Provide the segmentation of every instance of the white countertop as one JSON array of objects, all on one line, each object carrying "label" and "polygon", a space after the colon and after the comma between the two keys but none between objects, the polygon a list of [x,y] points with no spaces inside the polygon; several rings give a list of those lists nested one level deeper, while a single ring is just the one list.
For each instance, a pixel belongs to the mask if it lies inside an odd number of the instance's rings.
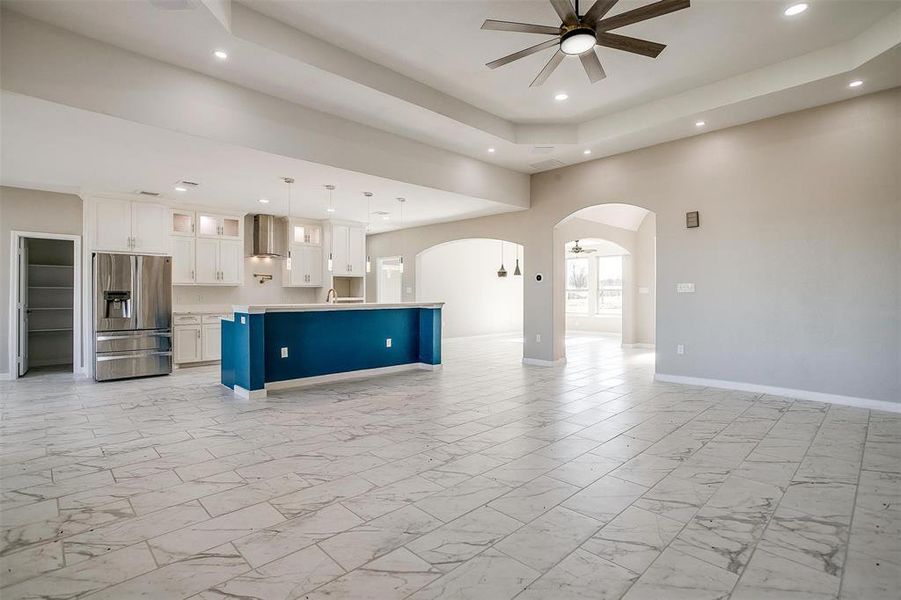
[{"label": "white countertop", "polygon": [[406,308],[441,308],[445,302],[405,302],[401,303],[356,303],[334,304],[327,303],[307,304],[282,304],[260,305],[235,305],[231,307],[234,312],[257,314],[269,312],[301,312],[347,310],[401,309]]},{"label": "white countertop", "polygon": [[185,315],[196,314],[230,314],[234,311],[232,305],[173,305],[172,309],[172,313]]}]

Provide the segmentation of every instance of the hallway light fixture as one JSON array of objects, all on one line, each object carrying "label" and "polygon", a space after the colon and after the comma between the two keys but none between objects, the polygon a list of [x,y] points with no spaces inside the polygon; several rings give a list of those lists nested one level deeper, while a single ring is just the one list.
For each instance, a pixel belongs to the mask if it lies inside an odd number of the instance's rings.
[{"label": "hallway light fixture", "polygon": [[515,267],[513,274],[515,276],[521,276],[522,274],[520,267],[519,260],[519,249],[520,247],[517,243],[516,249],[517,251]]},{"label": "hallway light fixture", "polygon": [[216,58],[220,60],[227,60],[228,56],[227,52],[223,50],[219,49],[220,50],[215,50],[213,53]]},{"label": "hallway light fixture", "polygon": [[790,6],[784,10],[784,16],[795,16],[802,13],[806,11],[809,7],[807,3],[798,3]]},{"label": "hallway light fixture", "polygon": [[[370,192],[363,192],[363,194],[367,200],[367,223],[366,230],[368,235],[371,225],[371,199],[374,193]],[[371,258],[367,251],[365,267],[365,273],[371,273]]]},{"label": "hallway light fixture", "polygon": [[506,270],[504,266],[504,243],[505,242],[501,241],[501,263],[500,267],[497,272],[498,278],[503,278],[507,277],[508,272]]},{"label": "hallway light fixture", "polygon": [[568,99],[568,94],[564,92],[562,92],[555,95],[554,98],[557,101],[564,101]]},{"label": "hallway light fixture", "polygon": [[[295,181],[294,178],[284,177],[282,179],[287,185],[287,207],[288,227],[288,231],[291,232],[291,225],[290,221],[292,214],[292,208],[291,197],[292,185]],[[292,271],[292,256],[290,248],[290,239],[288,242],[288,249],[286,255],[286,262],[285,266],[287,271]],[[263,199],[259,200],[268,204],[268,200]],[[262,279],[260,283],[263,283]]]},{"label": "hallway light fixture", "polygon": [[848,87],[854,88],[859,87],[863,85],[863,81],[861,80],[854,80],[848,84]]}]

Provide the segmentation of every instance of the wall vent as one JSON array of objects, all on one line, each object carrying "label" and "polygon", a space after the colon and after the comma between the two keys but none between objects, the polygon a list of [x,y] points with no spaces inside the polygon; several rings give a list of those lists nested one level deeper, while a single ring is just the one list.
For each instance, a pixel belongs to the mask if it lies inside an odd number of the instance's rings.
[{"label": "wall vent", "polygon": [[530,164],[531,168],[537,171],[543,171],[550,170],[558,168],[565,166],[565,164],[555,159],[550,159],[548,160],[542,161]]}]

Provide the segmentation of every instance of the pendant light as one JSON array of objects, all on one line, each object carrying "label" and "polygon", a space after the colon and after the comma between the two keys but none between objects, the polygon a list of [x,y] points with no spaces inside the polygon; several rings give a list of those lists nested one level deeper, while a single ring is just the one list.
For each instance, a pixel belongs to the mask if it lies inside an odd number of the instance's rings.
[{"label": "pendant light", "polygon": [[[406,199],[402,197],[398,197],[397,199],[400,204],[400,212],[401,230],[404,226],[404,206]],[[402,247],[401,250],[402,250],[400,258],[399,271],[402,275],[404,272],[404,258],[403,254],[404,246],[403,242],[404,240],[404,234],[405,233],[401,232]]]},{"label": "pendant light", "polygon": [[[371,198],[374,194],[371,192],[362,192],[367,199],[367,225],[366,230],[368,236],[371,225]],[[368,252],[366,256],[365,270],[366,274],[371,272],[371,258]]]},{"label": "pendant light", "polygon": [[505,242],[501,241],[501,265],[497,273],[498,278],[503,278],[507,277],[507,272],[504,266],[504,243]]},{"label": "pendant light", "polygon": [[[327,261],[327,268],[328,272],[333,272],[333,259],[334,237],[334,232],[330,237],[330,249]],[[329,184],[324,186],[327,191],[328,189],[329,203],[329,208],[326,210],[329,212],[335,212],[332,203],[332,193],[335,188],[334,185]]]},{"label": "pendant light", "polygon": [[[288,224],[289,238],[290,236],[291,229],[292,205],[291,201],[292,199],[292,184],[295,182],[294,178],[284,177],[281,179],[287,184],[288,192],[288,199],[287,210]],[[290,248],[290,241],[289,243],[286,261],[286,271],[292,271],[292,256]]]},{"label": "pendant light", "polygon": [[517,244],[516,246],[517,254],[515,267],[513,275],[516,276],[521,276],[522,274],[520,267],[519,260],[519,250],[520,246]]}]

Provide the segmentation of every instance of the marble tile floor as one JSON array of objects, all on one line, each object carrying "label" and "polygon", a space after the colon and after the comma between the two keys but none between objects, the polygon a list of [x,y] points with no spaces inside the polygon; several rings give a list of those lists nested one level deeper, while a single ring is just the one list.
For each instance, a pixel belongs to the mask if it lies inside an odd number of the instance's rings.
[{"label": "marble tile floor", "polygon": [[240,400],[219,385],[215,368],[186,369],[169,377],[100,384],[61,373],[0,383],[0,581],[3,600],[39,599],[403,599],[567,600],[572,599],[897,600],[901,584],[901,415],[769,396],[653,382],[653,353],[621,349],[615,338],[577,334],[568,340],[568,364],[553,368],[522,366],[520,341],[514,336],[446,340],[443,371],[415,372],[278,393],[263,401]]}]

